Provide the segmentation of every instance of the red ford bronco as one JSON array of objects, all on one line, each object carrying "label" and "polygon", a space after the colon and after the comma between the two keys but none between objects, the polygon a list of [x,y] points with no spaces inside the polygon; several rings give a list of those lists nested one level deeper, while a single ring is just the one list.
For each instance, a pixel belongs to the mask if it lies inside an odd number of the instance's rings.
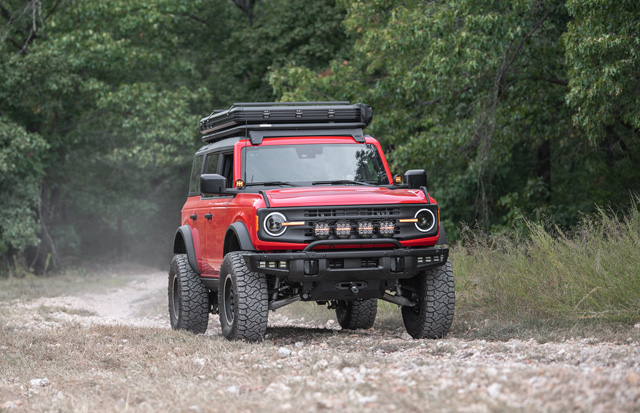
[{"label": "red ford bronco", "polygon": [[376,316],[378,299],[400,305],[406,331],[414,338],[441,338],[449,331],[454,313],[454,281],[438,207],[428,190],[425,170],[409,170],[403,176],[392,177],[380,144],[362,131],[372,121],[372,110],[368,105],[345,102],[311,102],[307,103],[236,103],[229,110],[217,111],[199,122],[205,145],[195,153],[187,201],[182,210],[181,225],[176,232],[168,283],[169,313],[172,328],[204,333],[208,325],[208,314],[218,312],[223,334],[228,339],[258,340],[265,335],[269,311],[299,301],[314,301],[336,310],[337,320],[344,329],[371,328]]}]

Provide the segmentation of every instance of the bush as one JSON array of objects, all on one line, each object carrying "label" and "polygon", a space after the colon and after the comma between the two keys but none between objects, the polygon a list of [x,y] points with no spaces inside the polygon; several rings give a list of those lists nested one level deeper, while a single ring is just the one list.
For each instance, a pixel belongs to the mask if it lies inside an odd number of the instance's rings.
[{"label": "bush", "polygon": [[571,233],[562,232],[557,226],[546,227],[542,224],[525,220],[525,231],[521,234],[513,233],[485,237],[465,230],[463,243],[453,249],[452,254],[461,309],[476,312],[485,317],[497,316],[514,320],[525,318],[553,318],[567,320],[591,318],[613,321],[634,322],[640,320],[640,212],[637,205],[640,198],[636,197],[626,215],[620,217],[610,211],[599,209],[596,214],[583,217],[579,226]]}]

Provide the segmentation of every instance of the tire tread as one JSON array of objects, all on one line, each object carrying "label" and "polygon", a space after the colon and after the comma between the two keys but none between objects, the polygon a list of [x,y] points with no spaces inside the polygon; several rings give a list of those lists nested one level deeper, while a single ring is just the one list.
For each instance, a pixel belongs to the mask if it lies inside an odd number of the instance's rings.
[{"label": "tire tread", "polygon": [[[178,254],[173,257],[169,274],[168,297],[169,295],[169,310],[172,328],[175,330],[185,330],[190,331],[196,334],[204,334],[208,328],[209,302],[208,289],[203,285],[200,279],[200,275],[194,272],[189,263],[186,254]],[[173,315],[172,282],[174,274],[178,277],[180,286],[179,295],[179,299],[181,302],[180,314],[176,320]]]}]

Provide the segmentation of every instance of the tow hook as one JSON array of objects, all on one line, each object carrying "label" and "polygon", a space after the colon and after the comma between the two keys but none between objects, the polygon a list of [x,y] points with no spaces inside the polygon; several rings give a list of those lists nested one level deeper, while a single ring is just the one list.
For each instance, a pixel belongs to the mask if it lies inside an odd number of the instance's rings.
[{"label": "tow hook", "polygon": [[358,285],[355,283],[351,283],[350,286],[350,290],[354,295],[358,295],[359,291]]}]

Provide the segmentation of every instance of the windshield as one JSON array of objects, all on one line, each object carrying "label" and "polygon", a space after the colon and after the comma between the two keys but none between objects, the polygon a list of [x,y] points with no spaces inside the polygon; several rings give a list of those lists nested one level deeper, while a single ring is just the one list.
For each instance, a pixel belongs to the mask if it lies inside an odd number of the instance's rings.
[{"label": "windshield", "polygon": [[242,173],[246,184],[259,183],[263,182],[267,185],[278,182],[282,183],[286,182],[301,184],[339,184],[360,183],[378,185],[385,185],[389,183],[384,166],[376,147],[372,144],[357,144],[308,144],[263,146],[247,147],[243,148],[243,169]]}]

